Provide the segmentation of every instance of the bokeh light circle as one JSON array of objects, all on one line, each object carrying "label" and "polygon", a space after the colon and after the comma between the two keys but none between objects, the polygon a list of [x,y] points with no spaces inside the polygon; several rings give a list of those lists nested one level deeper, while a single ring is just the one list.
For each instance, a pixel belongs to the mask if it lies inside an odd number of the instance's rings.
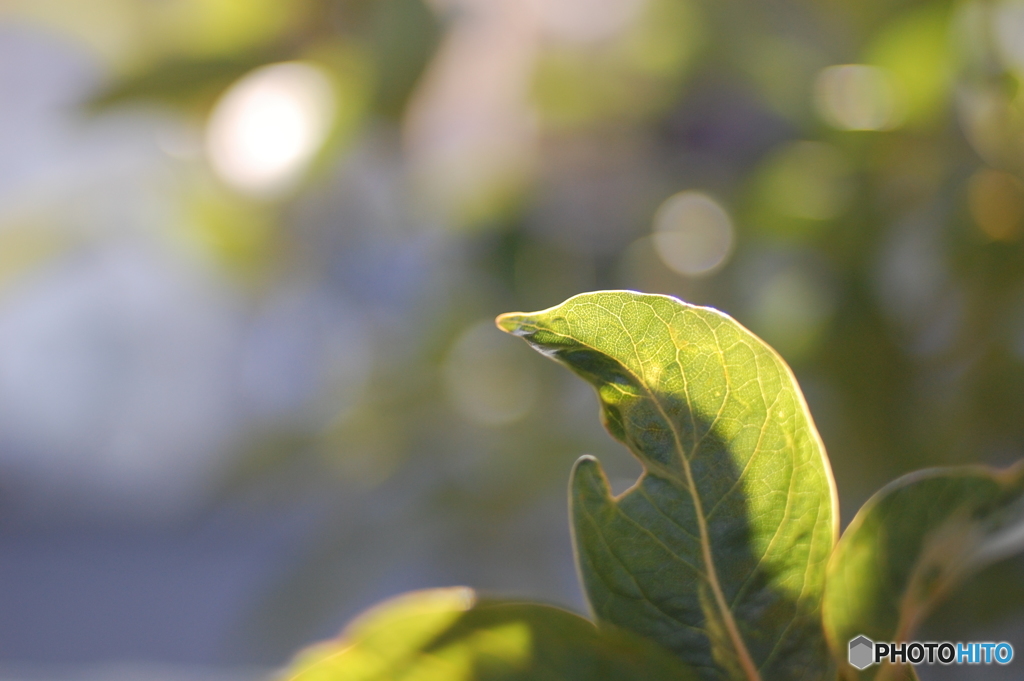
[{"label": "bokeh light circle", "polygon": [[664,201],[655,214],[653,239],[656,251],[667,267],[682,275],[696,277],[711,274],[723,265],[731,253],[734,239],[734,232],[730,216],[719,203],[704,193],[693,191],[682,191]]},{"label": "bokeh light circle", "polygon": [[241,192],[257,195],[274,195],[293,186],[322,145],[331,128],[336,104],[330,76],[320,67],[304,62],[285,62],[260,67],[240,79],[225,92],[215,106],[208,123],[206,133],[206,151],[215,173],[226,183]]}]

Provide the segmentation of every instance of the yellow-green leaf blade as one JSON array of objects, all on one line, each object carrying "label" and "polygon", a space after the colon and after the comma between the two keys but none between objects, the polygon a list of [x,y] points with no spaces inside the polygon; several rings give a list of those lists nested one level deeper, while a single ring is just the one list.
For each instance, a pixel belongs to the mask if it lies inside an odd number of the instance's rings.
[{"label": "yellow-green leaf blade", "polygon": [[914,630],[941,599],[973,572],[1003,557],[1024,550],[1024,466],[1020,465],[1003,472],[979,466],[968,466],[923,470],[903,477],[886,486],[865,503],[843,535],[829,563],[824,604],[824,623],[829,643],[845,678],[860,679],[914,677],[910,667],[870,666],[859,672],[847,663],[848,643],[861,634],[876,642],[911,641]]},{"label": "yellow-green leaf blade", "polygon": [[697,677],[673,656],[652,643],[624,631],[610,628],[600,629],[579,616],[557,608],[536,604],[478,599],[470,588],[434,589],[403,595],[376,607],[353,622],[337,640],[319,644],[299,654],[282,680],[293,681],[695,681]]},{"label": "yellow-green leaf blade", "polygon": [[578,563],[590,603],[599,618],[648,636],[674,651],[708,678],[817,679],[826,675],[829,662],[819,619],[826,563],[837,533],[834,486],[828,461],[795,379],[779,355],[727,315],[665,296],[613,291],[579,295],[547,311],[501,315],[499,327],[522,338],[596,386],[606,428],[640,460],[646,471],[637,485],[617,499],[612,497],[596,461],[583,461],[575,469],[572,486],[572,515]]}]

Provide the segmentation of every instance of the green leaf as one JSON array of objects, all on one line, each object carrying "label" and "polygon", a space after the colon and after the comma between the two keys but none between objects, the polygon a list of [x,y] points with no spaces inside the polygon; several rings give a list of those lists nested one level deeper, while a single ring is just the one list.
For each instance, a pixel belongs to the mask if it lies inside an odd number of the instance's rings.
[{"label": "green leaf", "polygon": [[914,678],[910,667],[871,666],[859,673],[847,663],[848,642],[861,634],[879,642],[908,641],[917,627],[942,598],[968,575],[991,563],[1024,549],[1024,464],[1002,472],[978,466],[931,469],[909,474],[886,486],[865,503],[843,535],[829,563],[824,606],[824,622],[828,640],[845,679]]},{"label": "green leaf", "polygon": [[596,387],[606,428],[642,462],[645,472],[630,490],[614,498],[597,461],[581,458],[573,473],[571,509],[577,560],[590,604],[599,619],[643,634],[669,648],[709,679],[817,679],[827,675],[830,664],[821,626],[820,609],[826,564],[838,533],[836,500],[829,463],[799,388],[788,366],[771,348],[725,314],[665,296],[613,291],[583,294],[542,312],[499,316],[499,328],[522,337],[542,353],[569,367]]},{"label": "green leaf", "polygon": [[595,627],[592,623],[567,611],[539,604],[478,600],[473,591],[465,587],[414,592],[392,599],[357,618],[337,640],[317,645],[299,654],[283,678],[292,681],[694,681],[697,676],[657,645],[619,629]]}]

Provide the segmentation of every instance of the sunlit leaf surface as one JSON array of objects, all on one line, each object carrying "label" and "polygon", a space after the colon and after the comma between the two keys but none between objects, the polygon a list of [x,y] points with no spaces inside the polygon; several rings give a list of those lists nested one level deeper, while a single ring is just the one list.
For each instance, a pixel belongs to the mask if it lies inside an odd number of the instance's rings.
[{"label": "sunlit leaf surface", "polygon": [[860,673],[846,663],[848,642],[859,635],[881,642],[912,640],[913,632],[935,605],[969,574],[995,561],[1024,549],[1024,466],[1000,472],[979,466],[923,470],[902,477],[881,490],[862,507],[841,539],[829,564],[824,609],[824,621],[828,639],[847,679],[901,678],[912,671],[872,665]]},{"label": "sunlit leaf surface", "polygon": [[710,679],[814,679],[826,677],[828,662],[819,616],[826,562],[837,536],[835,496],[827,457],[791,371],[774,351],[729,317],[713,309],[692,306],[666,296],[613,291],[579,295],[543,312],[504,314],[497,322],[502,329],[522,337],[542,353],[566,365],[597,388],[605,427],[641,461],[646,471],[630,490],[614,499],[598,462],[590,458],[580,459],[573,474],[571,506],[577,557],[590,604],[599,618],[643,634],[668,647]]},{"label": "sunlit leaf surface", "polygon": [[685,681],[698,678],[671,655],[650,642],[618,629],[600,629],[577,615],[550,606],[502,601],[477,600],[473,591],[464,587],[416,592],[401,596],[373,609],[352,623],[338,640],[321,644],[301,653],[283,678],[292,681],[565,681]]}]

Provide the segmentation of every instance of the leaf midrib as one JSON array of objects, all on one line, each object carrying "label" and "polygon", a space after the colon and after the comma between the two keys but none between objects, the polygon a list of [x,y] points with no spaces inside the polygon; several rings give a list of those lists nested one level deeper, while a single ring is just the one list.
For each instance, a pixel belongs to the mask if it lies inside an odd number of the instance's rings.
[{"label": "leaf midrib", "polygon": [[[730,610],[719,582],[712,554],[709,533],[704,515],[702,502],[699,495],[689,462],[684,450],[678,430],[645,380],[640,377],[636,377],[666,423],[671,431],[676,451],[682,464],[698,524],[702,554],[707,572],[708,581],[743,671],[750,681],[762,681],[759,672],[751,657]],[[685,372],[680,371],[689,410],[692,420],[693,410]],[[703,320],[701,320],[715,338],[716,346],[720,348],[718,337],[713,328]],[[622,320],[616,316],[632,342],[632,337]],[[655,315],[669,329],[669,324],[654,311]],[[634,340],[634,352],[642,368]]]},{"label": "leaf midrib", "polygon": [[[730,610],[719,582],[712,553],[709,534],[696,484],[677,428],[645,380],[613,357],[576,337],[545,327],[544,331],[560,337],[569,339],[618,362],[622,368],[636,379],[658,411],[670,430],[678,457],[682,465],[698,525],[702,557],[707,573],[706,578],[725,625],[738,660],[749,681],[761,681],[761,676],[749,653]],[[622,329],[630,339],[638,363],[642,369],[643,363],[639,356],[637,345],[620,315],[597,303],[588,303],[603,310],[617,319]],[[683,381],[687,404],[692,418],[693,411],[685,372],[679,371]],[[721,351],[717,333],[706,321],[698,318],[715,338],[716,346]],[[669,329],[669,324],[652,308],[654,315]],[[530,324],[534,329],[541,330],[536,324]]]}]

